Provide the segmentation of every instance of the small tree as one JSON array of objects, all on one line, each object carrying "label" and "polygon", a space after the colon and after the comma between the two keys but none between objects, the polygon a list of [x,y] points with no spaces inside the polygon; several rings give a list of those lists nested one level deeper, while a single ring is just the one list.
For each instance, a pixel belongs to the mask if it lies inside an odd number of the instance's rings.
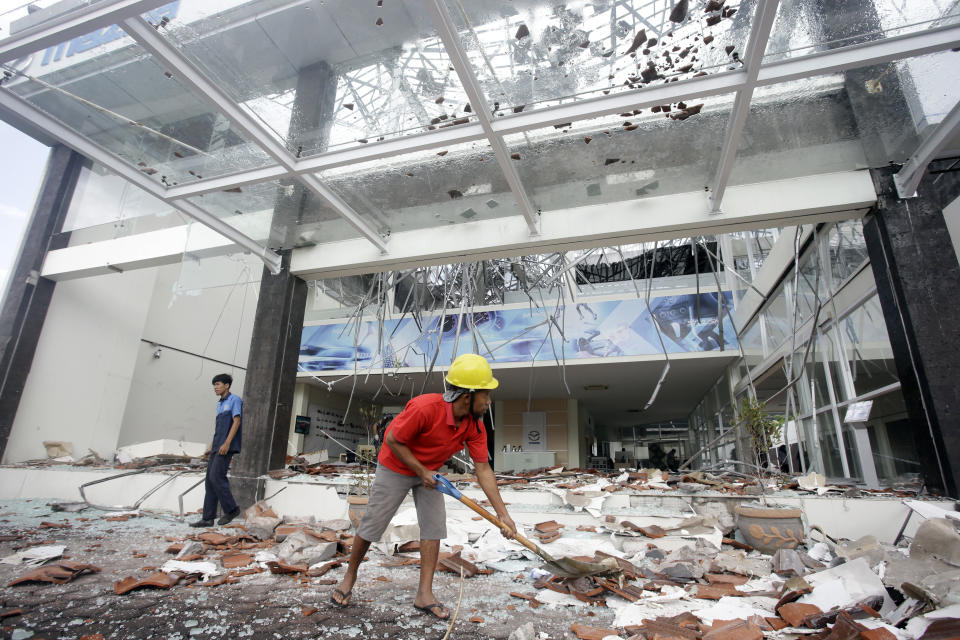
[{"label": "small tree", "polygon": [[773,443],[780,438],[784,420],[783,416],[772,417],[765,411],[765,404],[748,395],[743,398],[740,405],[737,423],[750,437],[754,461],[758,471],[758,475],[762,474],[761,459],[761,453],[769,450]]}]

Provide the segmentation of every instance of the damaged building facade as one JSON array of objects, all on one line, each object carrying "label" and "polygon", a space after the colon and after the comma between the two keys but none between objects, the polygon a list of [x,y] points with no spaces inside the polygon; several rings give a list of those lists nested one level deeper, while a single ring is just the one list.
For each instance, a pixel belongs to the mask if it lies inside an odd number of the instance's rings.
[{"label": "damaged building facade", "polygon": [[[459,353],[484,354],[500,382],[486,424],[491,462],[504,485],[532,483],[552,507],[577,514],[566,526],[642,537],[623,522],[633,508],[670,511],[667,533],[689,528],[711,544],[723,528],[674,516],[705,503],[671,501],[672,492],[717,491],[717,501],[754,497],[740,481],[771,472],[800,494],[780,498],[834,538],[862,538],[856,521],[876,523],[878,542],[894,546],[918,530],[905,496],[960,498],[960,437],[956,315],[960,315],[960,64],[960,4],[946,0],[730,1],[388,0],[377,2],[262,0],[64,0],[26,5],[0,15],[0,118],[51,147],[46,174],[0,309],[0,438],[6,499],[58,498],[67,476],[51,462],[129,465],[144,457],[198,458],[213,435],[211,377],[227,371],[244,401],[243,451],[230,470],[238,500],[258,519],[268,496],[292,511],[308,502],[338,523],[303,534],[342,545],[361,480],[350,476],[378,445],[378,430],[416,394],[443,391],[443,374]],[[782,426],[759,452],[741,416],[753,400]],[[160,495],[169,510],[195,508],[189,475],[177,476]],[[878,502],[845,503],[840,517],[806,495],[877,496]],[[125,506],[151,487],[146,473],[125,488]],[[655,561],[692,562],[678,542]],[[450,473],[471,473],[466,453],[448,462]],[[812,553],[818,572],[843,554]],[[642,505],[621,491],[663,492]],[[237,552],[244,540],[201,542]],[[648,618],[622,614],[621,629]],[[519,488],[508,499],[534,505]]]},{"label": "damaged building facade", "polygon": [[[292,51],[272,43],[256,58],[240,44],[276,31],[294,39],[293,9],[154,2],[109,24],[70,7],[10,15],[2,109],[6,120],[55,146],[31,230],[4,303],[3,433],[6,463],[44,456],[43,441],[71,442],[79,456],[152,440],[206,441],[204,379],[228,369],[248,402],[247,425],[265,439],[247,473],[277,468],[285,454],[371,444],[372,426],[416,393],[440,389],[440,374],[457,352],[485,352],[506,378],[493,417],[491,451],[500,469],[648,462],[670,452],[695,467],[749,462],[747,436],[734,419],[743,396],[755,397],[787,420],[779,455],[783,468],[880,487],[913,481],[956,496],[949,324],[942,321],[955,278],[949,232],[955,187],[950,167],[953,97],[938,78],[951,72],[951,12],[933,2],[895,16],[894,5],[853,2],[818,8],[782,3],[691,9],[679,23],[653,7],[648,28],[630,2],[514,7],[505,17],[481,3],[468,10],[404,5],[395,18],[351,19],[344,42]],[[53,373],[69,375],[73,420],[59,421],[42,384]],[[536,19],[543,38],[498,30]],[[872,402],[863,421],[847,420],[849,407]],[[310,19],[348,20],[326,7]],[[71,20],[98,28],[75,36]]]}]

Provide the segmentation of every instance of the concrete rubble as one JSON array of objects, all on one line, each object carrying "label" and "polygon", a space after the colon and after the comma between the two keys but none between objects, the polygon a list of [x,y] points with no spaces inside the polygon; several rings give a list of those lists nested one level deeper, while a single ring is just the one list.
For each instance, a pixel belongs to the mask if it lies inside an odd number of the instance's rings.
[{"label": "concrete rubble", "polygon": [[[512,511],[523,532],[553,555],[618,567],[609,574],[565,579],[549,573],[539,558],[517,543],[503,539],[490,524],[464,509],[448,508],[448,537],[442,544],[435,591],[451,612],[457,603],[461,573],[466,586],[452,637],[533,639],[558,638],[652,640],[754,638],[878,639],[931,640],[960,628],[960,522],[941,507],[920,500],[923,521],[912,542],[893,546],[868,535],[852,540],[833,540],[817,535],[767,556],[744,543],[730,509],[717,501],[696,501],[685,514],[643,511],[612,513],[604,505],[611,495],[647,491],[740,496],[774,501],[785,493],[834,491],[817,479],[781,482],[778,487],[739,475],[702,473],[674,474],[653,470],[603,472],[555,469],[497,476],[501,487],[556,496],[563,502],[538,517],[537,507]],[[167,611],[154,637],[206,636],[273,637],[270,625],[282,624],[285,636],[421,638],[446,629],[446,623],[416,615],[411,605],[419,563],[419,534],[413,505],[401,507],[381,541],[374,545],[361,572],[353,605],[342,611],[329,604],[329,593],[342,572],[353,541],[351,521],[288,516],[275,511],[266,500],[247,508],[243,521],[218,529],[194,531],[160,514],[56,511],[55,505],[26,501],[0,503],[0,599],[0,626],[12,636],[75,637],[91,632],[147,637],[130,631],[135,621],[113,621],[105,614],[123,610],[129,598],[143,611]],[[81,618],[83,629],[67,631],[72,621],[52,611],[65,596],[55,589],[74,589],[69,597],[97,603],[100,614]],[[296,475],[355,475],[349,466],[320,462],[311,466],[293,458],[288,469]],[[464,491],[478,488],[471,476],[449,476]]]}]

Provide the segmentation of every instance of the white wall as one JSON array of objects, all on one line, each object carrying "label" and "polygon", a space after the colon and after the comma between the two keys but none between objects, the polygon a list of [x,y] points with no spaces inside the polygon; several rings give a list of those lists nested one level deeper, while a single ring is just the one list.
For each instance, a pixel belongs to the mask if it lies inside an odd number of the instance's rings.
[{"label": "white wall", "polygon": [[59,440],[72,442],[75,456],[80,457],[92,449],[102,456],[111,457],[117,443],[144,325],[156,279],[156,271],[144,270],[95,277],[57,284],[3,458],[4,463],[47,457],[42,440]]},{"label": "white wall", "polygon": [[957,198],[944,208],[943,212],[948,230],[958,259],[960,259],[960,198]]},{"label": "white wall", "polygon": [[5,463],[47,457],[42,440],[72,441],[75,458],[85,455],[89,448],[110,459],[117,447],[165,438],[208,443],[212,439],[216,398],[210,382],[214,375],[225,372],[234,376],[233,390],[242,396],[245,372],[262,271],[260,260],[241,254],[160,267],[58,282],[3,459]]},{"label": "white wall", "polygon": [[[240,255],[187,261],[182,264],[159,267],[148,314],[140,336],[146,341],[139,344],[135,371],[118,444],[122,446],[164,438],[209,443],[213,434],[216,397],[212,392],[211,378],[218,373],[228,373],[235,378],[231,390],[242,397],[253,322],[257,303],[262,265],[256,258]],[[159,357],[153,356],[159,348]]]}]

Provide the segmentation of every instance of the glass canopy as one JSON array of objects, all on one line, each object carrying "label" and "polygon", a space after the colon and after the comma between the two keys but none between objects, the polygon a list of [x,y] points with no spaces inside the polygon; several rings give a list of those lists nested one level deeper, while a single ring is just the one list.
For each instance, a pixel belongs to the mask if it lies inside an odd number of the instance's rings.
[{"label": "glass canopy", "polygon": [[924,149],[921,144],[955,134],[959,74],[960,6],[952,0],[841,0],[813,3],[796,0],[369,0],[87,0],[76,2],[43,0],[14,6],[0,17],[0,118],[67,143],[155,199],[158,207],[229,226],[255,244],[277,249],[363,237],[382,249],[391,234],[522,216],[533,231],[540,213],[687,192],[722,191],[732,185],[902,163]]}]

